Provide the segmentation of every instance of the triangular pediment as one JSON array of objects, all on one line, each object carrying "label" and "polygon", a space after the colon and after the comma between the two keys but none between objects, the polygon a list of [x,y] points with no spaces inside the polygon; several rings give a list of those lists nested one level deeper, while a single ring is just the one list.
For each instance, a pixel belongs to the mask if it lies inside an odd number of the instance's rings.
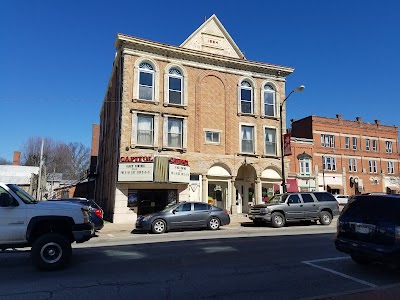
[{"label": "triangular pediment", "polygon": [[230,57],[243,59],[245,57],[236,44],[218,19],[215,14],[208,19],[194,32],[180,45],[181,48],[196,50]]}]

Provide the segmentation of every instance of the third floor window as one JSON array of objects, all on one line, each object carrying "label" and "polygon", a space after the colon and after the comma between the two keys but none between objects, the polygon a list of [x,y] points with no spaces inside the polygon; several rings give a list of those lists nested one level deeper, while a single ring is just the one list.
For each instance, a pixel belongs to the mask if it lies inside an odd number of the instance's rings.
[{"label": "third floor window", "polygon": [[270,84],[269,86],[268,84],[264,86],[264,115],[267,116],[276,116],[276,94],[274,89]]},{"label": "third floor window", "polygon": [[182,105],[183,103],[183,79],[181,71],[175,68],[173,68],[169,70],[168,86],[168,103],[173,104]]},{"label": "third floor window", "polygon": [[386,153],[392,153],[393,151],[392,142],[390,141],[386,141]]},{"label": "third floor window", "polygon": [[240,93],[240,105],[241,107],[240,112],[244,114],[253,114],[254,112],[254,105],[253,100],[254,102],[253,95],[253,88],[251,84],[247,81],[243,81],[241,82]]},{"label": "third floor window", "polygon": [[322,134],[321,137],[321,143],[322,147],[325,147],[334,148],[334,136],[332,135]]},{"label": "third floor window", "polygon": [[154,70],[153,66],[149,63],[145,62],[146,63],[141,63],[139,66],[139,99],[150,100],[155,100],[153,99],[154,89]]}]

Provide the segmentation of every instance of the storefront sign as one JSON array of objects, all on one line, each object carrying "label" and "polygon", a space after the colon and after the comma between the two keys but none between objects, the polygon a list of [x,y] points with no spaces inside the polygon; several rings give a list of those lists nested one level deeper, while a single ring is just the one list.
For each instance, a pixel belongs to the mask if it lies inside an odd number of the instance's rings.
[{"label": "storefront sign", "polygon": [[190,181],[190,167],[182,165],[171,164],[170,162],[169,167],[169,182],[189,183]]},{"label": "storefront sign", "polygon": [[153,181],[153,176],[154,166],[153,162],[148,162],[150,163],[121,163],[119,164],[118,173],[118,181],[125,181],[134,182],[141,181],[139,182],[148,181],[150,182]]},{"label": "storefront sign", "polygon": [[120,157],[120,163],[124,163],[141,162],[153,162],[153,157],[147,156],[140,156],[136,157],[130,156],[132,157]]}]

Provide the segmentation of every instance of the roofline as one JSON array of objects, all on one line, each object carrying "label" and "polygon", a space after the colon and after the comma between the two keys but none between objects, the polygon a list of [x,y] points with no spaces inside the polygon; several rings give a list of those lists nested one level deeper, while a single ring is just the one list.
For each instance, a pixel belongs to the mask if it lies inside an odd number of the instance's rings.
[{"label": "roofline", "polygon": [[245,59],[234,58],[221,55],[204,52],[196,50],[188,49],[183,48],[171,45],[135,37],[124,34],[118,33],[115,42],[115,48],[120,51],[125,47],[129,48],[129,45],[133,45],[140,48],[150,48],[154,51],[167,53],[182,57],[183,56],[195,61],[196,60],[201,59],[213,61],[218,61],[224,63],[224,65],[235,65],[243,67],[251,67],[270,71],[264,73],[274,74],[280,77],[285,77],[291,74],[294,70],[294,68],[289,67],[253,61]]}]

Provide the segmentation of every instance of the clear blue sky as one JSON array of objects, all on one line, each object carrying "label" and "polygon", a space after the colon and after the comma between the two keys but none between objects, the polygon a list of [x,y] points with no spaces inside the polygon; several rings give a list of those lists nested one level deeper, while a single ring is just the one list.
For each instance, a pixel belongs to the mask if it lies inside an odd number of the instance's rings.
[{"label": "clear blue sky", "polygon": [[178,46],[209,17],[215,13],[228,32],[248,59],[296,68],[294,73],[287,77],[287,94],[301,83],[307,87],[302,93],[293,94],[287,102],[287,119],[298,119],[311,115],[334,117],[340,113],[344,119],[354,120],[359,115],[363,121],[372,122],[377,118],[385,125],[399,125],[400,91],[399,77],[400,63],[400,1],[339,0],[235,1],[210,0],[192,1],[136,1],[132,0],[108,1],[41,1],[1,0],[0,5],[0,76],[0,126],[1,130],[0,157],[12,161],[13,151],[21,151],[28,137],[48,137],[65,142],[80,142],[90,148],[92,124],[99,124],[99,113],[112,67],[116,34],[121,33]]}]

